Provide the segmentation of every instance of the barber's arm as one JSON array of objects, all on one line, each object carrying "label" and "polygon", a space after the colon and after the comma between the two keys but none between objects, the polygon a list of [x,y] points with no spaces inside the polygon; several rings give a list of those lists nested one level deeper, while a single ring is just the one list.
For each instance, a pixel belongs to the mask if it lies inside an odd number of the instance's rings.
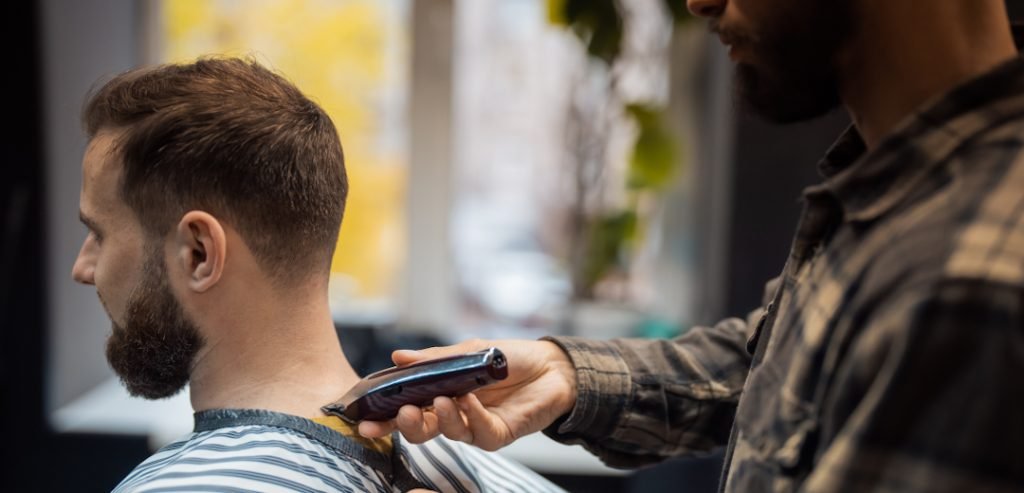
[{"label": "barber's arm", "polygon": [[[470,341],[453,346],[416,351],[397,351],[393,358],[399,366],[424,359],[475,351],[490,346],[500,347],[509,361],[509,378],[454,401],[447,398],[436,398],[433,411],[405,405],[396,419],[386,423],[362,422],[360,432],[368,436],[382,436],[397,428],[412,442],[426,441],[440,434],[493,451],[527,434],[543,430],[551,437],[567,443],[580,443],[612,467],[635,467],[726,443],[736,404],[750,363],[745,347],[748,324],[738,319],[729,319],[715,326],[695,328],[675,340],[636,340],[592,341],[576,338],[554,338],[538,341]],[[756,321],[759,311],[750,316]]]},{"label": "barber's arm", "polygon": [[712,327],[698,327],[673,340],[620,339],[609,341],[593,341],[577,338],[553,338],[572,357],[577,373],[577,396],[572,413],[561,417],[543,431],[550,437],[563,443],[580,444],[612,467],[631,468],[658,462],[665,459],[710,450],[727,442],[737,404],[750,364],[750,355],[746,352],[747,323],[738,319],[727,319]]}]

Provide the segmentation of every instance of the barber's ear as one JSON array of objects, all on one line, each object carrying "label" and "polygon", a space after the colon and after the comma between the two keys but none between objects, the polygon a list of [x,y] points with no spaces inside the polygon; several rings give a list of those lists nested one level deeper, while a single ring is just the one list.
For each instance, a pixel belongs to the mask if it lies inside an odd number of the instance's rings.
[{"label": "barber's ear", "polygon": [[200,211],[191,211],[183,215],[177,226],[175,234],[175,260],[185,273],[188,288],[197,292],[204,292],[213,287],[220,279],[224,269],[226,257],[226,237],[224,229],[218,220],[210,214]]}]

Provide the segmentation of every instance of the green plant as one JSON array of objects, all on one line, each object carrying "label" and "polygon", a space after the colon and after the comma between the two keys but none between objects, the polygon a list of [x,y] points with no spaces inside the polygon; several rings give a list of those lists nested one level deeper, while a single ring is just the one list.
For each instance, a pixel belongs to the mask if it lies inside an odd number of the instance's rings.
[{"label": "green plant", "polygon": [[[636,130],[626,175],[626,205],[616,210],[586,211],[583,203],[586,184],[582,178],[577,179],[577,201],[574,233],[577,245],[572,250],[572,279],[574,299],[591,299],[595,297],[594,287],[603,279],[616,272],[627,272],[631,254],[641,239],[645,218],[640,209],[642,198],[649,196],[655,198],[671,184],[678,171],[679,145],[664,123],[665,107],[647,101],[624,101],[618,90],[618,79],[613,75],[608,77],[607,93],[609,98],[622,106],[622,114],[632,122]],[[569,28],[582,43],[591,59],[597,62],[594,69],[610,74],[623,53],[622,46],[626,29],[622,2],[630,0],[548,0],[548,12],[551,23]],[[691,20],[683,1],[677,0],[660,0],[676,25]],[[582,164],[588,157],[578,156],[577,174],[595,174],[592,170],[585,170]]]}]

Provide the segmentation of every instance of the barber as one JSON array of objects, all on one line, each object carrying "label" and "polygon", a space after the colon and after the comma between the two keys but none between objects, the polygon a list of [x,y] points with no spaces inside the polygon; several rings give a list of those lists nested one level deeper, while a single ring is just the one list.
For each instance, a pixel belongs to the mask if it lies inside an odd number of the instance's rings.
[{"label": "barber", "polygon": [[854,122],[818,164],[824,181],[805,190],[803,213],[781,277],[768,287],[764,304],[747,317],[694,328],[675,340],[594,340],[554,336],[537,341],[471,341],[448,347],[394,353],[397,365],[496,346],[505,352],[511,365],[509,379],[456,400],[438,397],[429,411],[406,405],[391,423],[361,423],[359,433],[376,438],[397,429],[414,443],[442,435],[493,451],[537,430],[567,444],[581,444],[611,467],[634,468],[727,445],[721,490],[733,492],[784,491],[1020,491],[1024,486],[1024,108],[1024,63],[1017,57],[1004,0],[688,0],[689,11],[708,19],[735,63],[737,89],[746,106],[775,123],[812,119],[842,105]]}]

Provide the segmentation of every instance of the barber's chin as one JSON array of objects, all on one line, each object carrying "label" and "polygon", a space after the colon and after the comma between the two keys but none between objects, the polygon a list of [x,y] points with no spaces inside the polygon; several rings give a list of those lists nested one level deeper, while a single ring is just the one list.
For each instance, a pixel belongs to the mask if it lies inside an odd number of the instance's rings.
[{"label": "barber's chin", "polygon": [[751,64],[752,57],[748,46],[739,45],[733,44],[735,45],[727,45],[728,55],[733,62],[738,64],[743,63]]}]

